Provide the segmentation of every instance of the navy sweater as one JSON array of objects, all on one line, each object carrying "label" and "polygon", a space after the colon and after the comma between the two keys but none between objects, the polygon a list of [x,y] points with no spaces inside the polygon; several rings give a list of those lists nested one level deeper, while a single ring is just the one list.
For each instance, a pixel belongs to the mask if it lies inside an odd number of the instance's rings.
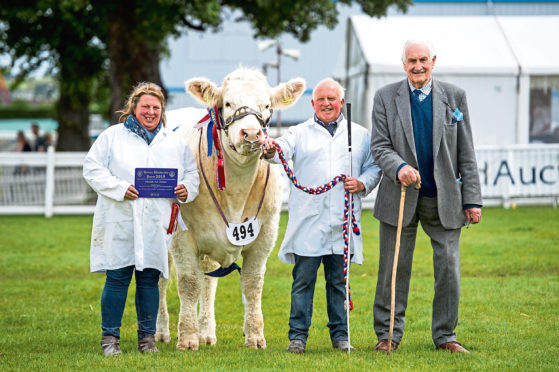
[{"label": "navy sweater", "polygon": [[433,141],[433,119],[432,92],[425,98],[420,103],[410,91],[410,100],[415,144],[421,182],[421,188],[419,191],[419,196],[436,197],[437,191],[434,176]]}]

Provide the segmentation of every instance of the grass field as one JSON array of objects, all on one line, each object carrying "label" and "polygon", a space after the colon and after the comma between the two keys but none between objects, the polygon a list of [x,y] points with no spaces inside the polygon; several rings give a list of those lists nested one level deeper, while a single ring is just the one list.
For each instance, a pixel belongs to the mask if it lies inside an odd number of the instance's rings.
[{"label": "grass field", "polygon": [[[103,358],[100,346],[100,297],[105,275],[89,273],[89,245],[92,216],[57,216],[49,220],[39,216],[0,216],[0,330],[0,371],[110,370],[115,371],[157,370],[176,371],[431,371],[435,370],[480,371],[559,370],[559,210],[548,207],[524,207],[513,210],[485,207],[483,223],[462,231],[462,283],[460,319],[457,331],[459,341],[472,352],[467,355],[458,355],[434,350],[430,335],[433,277],[430,245],[424,233],[420,232],[416,249],[407,315],[406,333],[398,351],[388,356],[373,351],[376,340],[373,330],[372,309],[378,261],[378,223],[367,210],[362,217],[366,264],[351,266],[351,283],[355,309],[351,314],[351,340],[357,350],[349,354],[332,349],[328,337],[324,287],[321,268],[315,296],[314,315],[306,352],[303,356],[286,353],[292,266],[278,261],[277,245],[268,262],[263,298],[267,350],[245,349],[242,331],[243,310],[237,273],[220,280],[216,304],[218,344],[214,347],[204,346],[198,352],[176,350],[174,342],[158,345],[160,353],[143,356],[136,351],[136,323],[134,305],[134,285],[130,290],[123,321],[121,344],[124,354],[115,358]],[[175,287],[172,283],[169,296],[172,338],[176,338],[176,323],[179,306]],[[282,214],[280,239],[285,229],[286,216]]]}]

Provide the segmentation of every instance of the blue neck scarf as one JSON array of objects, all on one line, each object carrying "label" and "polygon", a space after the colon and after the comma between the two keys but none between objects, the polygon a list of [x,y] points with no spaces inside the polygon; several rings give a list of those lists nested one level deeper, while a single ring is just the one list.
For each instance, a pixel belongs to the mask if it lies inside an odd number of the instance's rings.
[{"label": "blue neck scarf", "polygon": [[136,134],[146,141],[148,145],[150,144],[162,127],[161,121],[153,132],[149,131],[140,124],[137,119],[134,115],[129,115],[124,123],[124,125],[127,129]]}]

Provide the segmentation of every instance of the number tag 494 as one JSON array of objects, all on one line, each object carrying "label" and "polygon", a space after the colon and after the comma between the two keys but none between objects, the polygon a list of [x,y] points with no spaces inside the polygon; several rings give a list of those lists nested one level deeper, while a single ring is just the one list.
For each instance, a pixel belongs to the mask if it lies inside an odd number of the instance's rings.
[{"label": "number tag 494", "polygon": [[242,223],[238,224],[229,223],[229,226],[226,228],[227,236],[232,245],[241,246],[247,245],[253,242],[257,237],[259,233],[259,224],[257,219],[258,218],[254,217]]}]

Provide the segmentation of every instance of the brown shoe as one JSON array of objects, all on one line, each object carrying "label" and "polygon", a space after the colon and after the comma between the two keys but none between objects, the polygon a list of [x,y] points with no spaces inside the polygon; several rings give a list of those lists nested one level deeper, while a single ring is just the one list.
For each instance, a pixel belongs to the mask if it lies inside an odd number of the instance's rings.
[{"label": "brown shoe", "polygon": [[138,349],[141,353],[158,352],[158,348],[156,346],[155,341],[155,337],[154,335],[150,335],[138,340]]},{"label": "brown shoe", "polygon": [[[378,342],[374,349],[376,351],[388,352],[388,341],[387,339],[383,339]],[[393,341],[392,342],[392,351],[393,351],[397,350],[399,345],[397,342]]]},{"label": "brown shoe", "polygon": [[104,355],[107,356],[118,355],[122,353],[122,352],[119,345],[119,338],[118,338],[114,336],[102,336],[101,344],[103,351]]},{"label": "brown shoe", "polygon": [[463,347],[462,346],[462,345],[457,342],[449,342],[438,346],[437,349],[440,350],[444,350],[449,351],[452,353],[456,352],[461,353],[469,353],[469,351]]}]

